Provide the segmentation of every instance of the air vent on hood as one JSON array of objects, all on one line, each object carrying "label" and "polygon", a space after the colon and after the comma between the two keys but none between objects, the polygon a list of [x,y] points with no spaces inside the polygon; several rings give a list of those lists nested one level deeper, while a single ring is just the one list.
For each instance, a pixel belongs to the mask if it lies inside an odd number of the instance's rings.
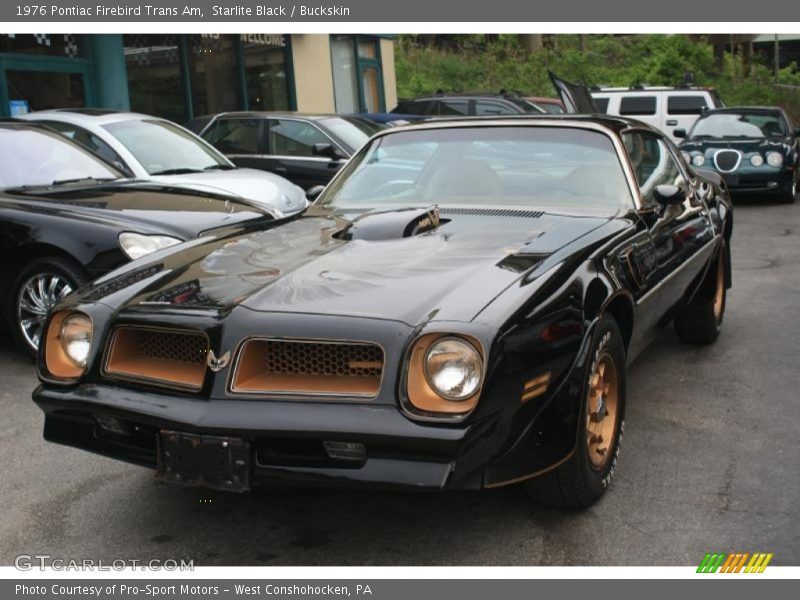
[{"label": "air vent on hood", "polygon": [[440,207],[440,214],[467,215],[498,216],[503,217],[539,218],[545,215],[543,211],[520,209],[514,209],[482,207]]}]

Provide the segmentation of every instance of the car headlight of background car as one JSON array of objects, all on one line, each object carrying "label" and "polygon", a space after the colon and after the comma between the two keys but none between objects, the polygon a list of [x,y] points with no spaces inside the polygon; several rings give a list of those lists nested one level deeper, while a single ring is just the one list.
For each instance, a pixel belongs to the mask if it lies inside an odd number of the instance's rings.
[{"label": "car headlight of background car", "polygon": [[762,156],[759,154],[754,154],[750,159],[752,166],[757,167],[761,166],[764,164],[764,160]]},{"label": "car headlight of background car", "polygon": [[119,235],[119,243],[123,251],[132,261],[162,249],[181,243],[183,241],[173,237],[162,235],[149,235],[130,232],[124,232]]},{"label": "car headlight of background car", "polygon": [[781,153],[775,151],[766,153],[766,159],[769,166],[776,167],[780,167],[783,163],[783,157]]},{"label": "car headlight of background car", "polygon": [[484,375],[484,359],[480,343],[470,336],[450,334],[426,334],[419,338],[412,348],[408,362],[407,385],[407,396],[410,403],[414,408],[428,413],[459,414],[470,412],[477,403]]},{"label": "car headlight of background car", "polygon": [[705,162],[705,157],[701,154],[695,154],[692,158],[691,162],[693,166],[699,167],[703,166]]},{"label": "car headlight of background car", "polygon": [[58,379],[67,380],[74,380],[81,376],[85,371],[93,340],[93,327],[91,319],[83,313],[71,311],[59,311],[52,316],[47,330],[45,350],[45,365],[48,374]]}]

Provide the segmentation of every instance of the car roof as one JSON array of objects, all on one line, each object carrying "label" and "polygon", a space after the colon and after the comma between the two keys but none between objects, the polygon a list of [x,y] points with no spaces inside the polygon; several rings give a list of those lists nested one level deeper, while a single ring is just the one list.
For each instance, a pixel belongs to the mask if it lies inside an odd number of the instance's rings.
[{"label": "car roof", "polygon": [[478,92],[474,93],[464,92],[445,92],[399,100],[398,104],[406,102],[416,102],[429,101],[439,99],[459,99],[463,98],[470,99],[501,99],[513,101],[516,100],[525,100],[526,98],[516,93],[484,93]]},{"label": "car roof", "polygon": [[745,112],[758,113],[783,113],[783,108],[776,106],[740,106],[736,107],[725,107],[712,109],[705,111],[704,115],[720,113],[741,113]]},{"label": "car roof", "polygon": [[55,120],[65,121],[76,124],[95,125],[102,125],[115,122],[137,120],[167,120],[160,117],[146,114],[126,111],[117,111],[102,109],[51,109],[29,113],[25,116],[32,116],[38,118],[45,118],[49,117]]},{"label": "car roof", "polygon": [[600,93],[636,93],[660,91],[695,92],[714,91],[715,87],[697,86],[637,86],[635,87],[594,87],[589,90],[591,94]]},{"label": "car roof", "polygon": [[518,114],[498,116],[473,116],[439,117],[381,131],[375,135],[381,136],[394,131],[456,127],[464,127],[473,124],[507,126],[517,124],[551,124],[555,122],[562,122],[565,127],[578,127],[582,124],[595,124],[603,126],[617,133],[630,128],[645,129],[665,136],[661,131],[644,122],[631,118],[605,114],[583,114],[565,113],[563,114]]},{"label": "car roof", "polygon": [[346,118],[351,115],[346,115],[331,113],[304,113],[288,111],[233,111],[229,112],[224,112],[211,115],[205,115],[197,118],[209,117],[210,119],[219,118],[263,118],[286,117],[296,118],[310,120],[321,120],[331,118]]}]

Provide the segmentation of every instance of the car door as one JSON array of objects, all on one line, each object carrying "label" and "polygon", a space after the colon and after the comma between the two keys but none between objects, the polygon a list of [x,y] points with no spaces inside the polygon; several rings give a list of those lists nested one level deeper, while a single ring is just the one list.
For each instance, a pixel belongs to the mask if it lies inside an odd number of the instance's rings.
[{"label": "car door", "polygon": [[[676,148],[663,136],[650,131],[633,129],[625,132],[622,137],[631,165],[639,186],[642,206],[639,214],[649,229],[654,254],[648,284],[648,291],[639,302],[650,302],[650,308],[659,318],[681,300],[697,276],[704,268],[713,252],[717,237],[707,206],[695,189],[690,172],[680,158]],[[674,185],[685,191],[684,203],[663,206],[655,199],[656,188],[661,185]]]},{"label": "car door", "polygon": [[245,167],[271,170],[269,162],[264,155],[264,150],[261,145],[262,133],[264,126],[264,119],[253,117],[228,117],[216,119],[201,133],[201,137],[220,151],[239,167]]},{"label": "car door", "polygon": [[[347,154],[341,146],[312,122],[290,118],[269,118],[266,137],[268,157],[275,164],[271,170],[305,189],[318,185],[326,185],[347,160]],[[320,155],[314,151],[317,144],[328,145],[337,155],[336,157]]]},{"label": "car door", "polygon": [[674,129],[683,129],[688,132],[694,123],[708,107],[709,100],[706,94],[702,92],[675,91],[677,92],[664,92],[663,96],[665,100],[661,117],[663,123],[658,127],[667,134],[673,141],[677,143],[674,133]]}]

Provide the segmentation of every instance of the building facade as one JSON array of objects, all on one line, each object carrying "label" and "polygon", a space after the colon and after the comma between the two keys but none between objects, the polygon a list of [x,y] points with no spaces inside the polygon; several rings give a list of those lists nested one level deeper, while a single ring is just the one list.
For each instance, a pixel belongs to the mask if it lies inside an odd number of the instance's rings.
[{"label": "building facade", "polygon": [[157,115],[182,123],[199,116],[233,110],[292,110],[315,113],[384,112],[397,104],[392,36],[305,34],[109,34],[87,35],[55,34],[4,34],[0,36],[0,116],[13,116],[21,113],[52,108],[95,107],[129,110]]}]

